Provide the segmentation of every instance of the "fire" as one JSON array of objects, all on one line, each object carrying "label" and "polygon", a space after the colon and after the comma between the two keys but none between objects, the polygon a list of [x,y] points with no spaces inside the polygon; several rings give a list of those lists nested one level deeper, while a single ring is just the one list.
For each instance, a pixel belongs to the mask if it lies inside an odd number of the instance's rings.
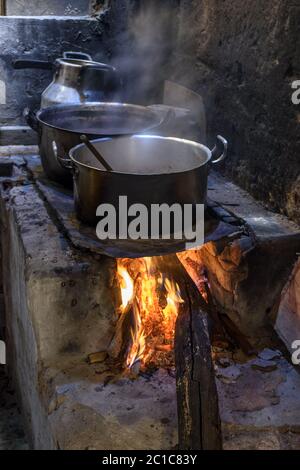
[{"label": "fire", "polygon": [[177,283],[173,282],[166,278],[165,282],[165,286],[167,293],[167,306],[163,310],[163,316],[164,320],[163,321],[165,329],[165,335],[167,340],[171,340],[174,336],[175,332],[175,326],[176,320],[178,313],[178,304],[183,303],[183,299],[181,297],[180,293],[180,289]]},{"label": "fire", "polygon": [[133,281],[126,269],[120,265],[118,268],[118,273],[120,281],[120,286],[122,302],[120,309],[123,313],[125,311],[128,305],[132,299],[133,297],[134,290],[134,286]]},{"label": "fire", "polygon": [[139,259],[119,259],[117,263],[117,269],[120,285],[122,303],[120,307],[120,315],[131,315],[130,334],[131,339],[126,358],[126,364],[130,369],[137,361],[143,366],[153,363],[160,365],[170,362],[170,355],[172,355],[176,321],[179,307],[183,302],[178,284],[173,280],[163,276],[159,271],[154,258],[141,258]]}]

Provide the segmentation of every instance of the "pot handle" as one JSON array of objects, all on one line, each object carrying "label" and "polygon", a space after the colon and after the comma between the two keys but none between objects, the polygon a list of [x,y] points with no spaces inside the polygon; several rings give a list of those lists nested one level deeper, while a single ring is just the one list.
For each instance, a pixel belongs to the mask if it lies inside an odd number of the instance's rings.
[{"label": "pot handle", "polygon": [[222,161],[226,158],[228,150],[228,144],[227,140],[223,137],[219,135],[218,134],[216,144],[212,150],[211,149],[212,156],[211,163],[214,164],[220,163]]},{"label": "pot handle", "polygon": [[66,59],[75,59],[92,61],[92,57],[89,54],[81,52],[69,51],[65,51],[63,54],[63,58]]},{"label": "pot handle", "polygon": [[34,111],[30,110],[30,108],[26,107],[23,112],[23,116],[25,119],[28,125],[35,131],[39,133],[40,129],[39,122]]},{"label": "pot handle", "polygon": [[73,164],[70,158],[63,158],[58,156],[58,151],[57,146],[55,141],[52,141],[52,149],[55,157],[60,166],[61,166],[65,169],[69,170],[73,170],[74,168]]}]

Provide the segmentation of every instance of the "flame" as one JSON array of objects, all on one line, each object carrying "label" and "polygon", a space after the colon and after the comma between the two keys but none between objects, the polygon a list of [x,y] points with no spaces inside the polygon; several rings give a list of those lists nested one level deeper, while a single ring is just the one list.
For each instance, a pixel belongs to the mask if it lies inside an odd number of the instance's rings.
[{"label": "flame", "polygon": [[140,322],[138,327],[135,331],[132,327],[131,331],[132,341],[132,345],[128,354],[126,363],[129,368],[130,368],[137,362],[142,359],[146,346],[146,340],[141,321]]},{"label": "flame", "polygon": [[120,307],[121,314],[125,314],[130,307],[133,317],[131,331],[131,342],[126,360],[126,365],[130,368],[138,361],[144,366],[151,362],[157,363],[164,360],[166,355],[172,353],[176,320],[178,313],[179,305],[184,302],[181,296],[179,285],[172,280],[166,277],[164,278],[158,270],[155,262],[153,258],[142,258],[138,259],[119,259],[117,263],[117,270],[120,282],[121,297],[122,303]]},{"label": "flame", "polygon": [[170,340],[174,337],[175,331],[175,325],[178,313],[178,304],[182,303],[184,302],[181,296],[180,289],[177,283],[168,279],[165,279],[165,286],[167,293],[167,306],[163,310],[163,314],[164,320],[163,320],[165,328],[165,335],[168,340]]},{"label": "flame", "polygon": [[134,286],[133,281],[125,267],[124,268],[121,264],[120,267],[118,264],[118,273],[120,281],[120,286],[122,303],[120,307],[120,309],[123,313],[125,311],[129,303],[132,301],[134,292]]}]

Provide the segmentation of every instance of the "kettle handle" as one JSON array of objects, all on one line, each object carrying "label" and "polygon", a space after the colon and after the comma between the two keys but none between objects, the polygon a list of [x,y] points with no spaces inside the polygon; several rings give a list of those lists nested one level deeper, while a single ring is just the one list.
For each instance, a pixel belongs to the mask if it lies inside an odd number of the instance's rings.
[{"label": "kettle handle", "polygon": [[92,57],[89,54],[81,52],[71,51],[65,51],[63,54],[63,58],[66,59],[76,59],[83,60],[92,61]]},{"label": "kettle handle", "polygon": [[22,59],[18,59],[13,62],[12,65],[14,69],[35,69],[52,70],[53,68],[53,63],[49,61],[36,60]]}]

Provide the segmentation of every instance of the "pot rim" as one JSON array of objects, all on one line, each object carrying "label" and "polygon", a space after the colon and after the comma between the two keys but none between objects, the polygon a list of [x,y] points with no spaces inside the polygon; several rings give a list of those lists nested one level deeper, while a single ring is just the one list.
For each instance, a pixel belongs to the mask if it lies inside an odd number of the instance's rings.
[{"label": "pot rim", "polygon": [[[161,125],[164,120],[164,118],[155,111],[145,106],[127,103],[117,102],[107,102],[98,101],[94,102],[79,103],[63,104],[58,104],[43,108],[36,112],[36,117],[40,124],[58,131],[65,132],[75,135],[79,135],[85,133],[82,131],[74,130],[62,127],[57,126],[51,123],[49,123],[41,119],[41,115],[51,112],[53,110],[57,111],[65,109],[70,109],[73,111],[77,109],[97,109],[98,107],[100,112],[102,108],[114,108],[138,110],[142,112],[146,113],[153,118],[153,123],[144,128],[140,131],[122,134],[113,134],[114,138],[120,136],[122,137],[135,134],[138,132],[143,132],[148,131],[152,129]],[[101,138],[101,136],[105,137],[108,134],[102,134],[86,133],[87,135]]]},{"label": "pot rim", "polygon": [[212,157],[212,153],[210,149],[206,146],[198,142],[186,139],[175,137],[169,137],[154,135],[137,134],[137,135],[114,137],[107,137],[95,139],[91,141],[93,143],[109,141],[113,141],[117,139],[141,139],[143,138],[157,140],[170,141],[187,144],[188,145],[197,148],[203,152],[204,151],[207,157],[207,159],[199,165],[189,168],[185,170],[174,171],[167,173],[159,173],[155,172],[141,173],[115,171],[113,170],[109,172],[107,170],[94,167],[95,166],[88,165],[77,160],[74,154],[76,151],[84,147],[86,147],[84,143],[78,145],[72,148],[69,152],[70,158],[75,165],[81,166],[90,170],[94,170],[101,173],[109,175],[109,174],[122,175],[131,175],[136,177],[140,176],[143,177],[150,176],[175,175],[184,174],[197,169],[208,164]]}]

